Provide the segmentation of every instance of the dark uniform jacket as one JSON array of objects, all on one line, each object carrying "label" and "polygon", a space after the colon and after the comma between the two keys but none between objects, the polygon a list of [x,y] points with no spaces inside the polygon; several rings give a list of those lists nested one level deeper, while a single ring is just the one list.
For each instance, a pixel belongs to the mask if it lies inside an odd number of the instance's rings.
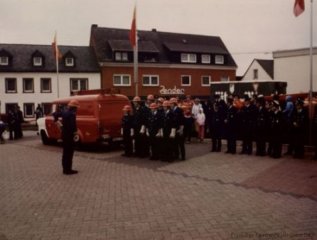
[{"label": "dark uniform jacket", "polygon": [[131,136],[131,129],[133,129],[134,120],[134,116],[130,115],[131,114],[127,114],[122,117],[122,119],[121,126],[123,130],[123,135],[126,136]]},{"label": "dark uniform jacket", "polygon": [[228,135],[232,134],[232,135],[236,134],[237,126],[237,108],[232,105],[229,108],[228,106],[226,117],[226,122],[225,126],[227,134]]},{"label": "dark uniform jacket", "polygon": [[160,112],[156,111],[150,114],[148,121],[148,128],[150,137],[155,137],[159,130],[159,129],[163,128],[163,116]]},{"label": "dark uniform jacket", "polygon": [[176,124],[173,112],[171,111],[173,110],[169,110],[163,113],[164,118],[163,123],[163,136],[165,137],[169,137],[171,132],[172,127],[173,128],[176,128]]},{"label": "dark uniform jacket", "polygon": [[224,121],[223,117],[224,117],[222,112],[218,110],[219,111],[214,111],[212,112],[210,125],[211,129],[211,136],[214,138],[221,138],[221,137],[223,133]]},{"label": "dark uniform jacket", "polygon": [[149,114],[149,109],[143,106],[139,106],[138,108],[134,108],[134,119],[133,126],[136,134],[138,134],[142,126],[143,125],[147,126],[147,121]]},{"label": "dark uniform jacket", "polygon": [[76,116],[76,112],[73,110],[69,109],[67,110],[62,112],[61,114],[63,127],[62,128],[62,138],[64,141],[67,140],[72,140],[74,136],[74,133],[77,132]]}]

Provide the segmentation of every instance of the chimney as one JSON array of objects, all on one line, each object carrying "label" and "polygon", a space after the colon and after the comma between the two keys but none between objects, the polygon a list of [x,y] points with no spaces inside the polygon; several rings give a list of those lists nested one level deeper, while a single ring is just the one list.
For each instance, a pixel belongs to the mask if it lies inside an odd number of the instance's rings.
[{"label": "chimney", "polygon": [[158,29],[154,28],[153,27],[152,32],[157,32],[157,30]]}]

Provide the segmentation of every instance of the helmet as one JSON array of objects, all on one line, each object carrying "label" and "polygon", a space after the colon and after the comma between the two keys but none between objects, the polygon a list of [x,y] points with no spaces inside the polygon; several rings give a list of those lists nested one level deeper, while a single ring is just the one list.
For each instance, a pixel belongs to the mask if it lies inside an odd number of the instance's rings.
[{"label": "helmet", "polygon": [[163,103],[163,107],[170,107],[171,103],[170,105],[170,101],[164,101]]},{"label": "helmet", "polygon": [[72,99],[68,104],[69,107],[74,107],[78,108],[79,107],[79,103],[78,100],[74,99]]},{"label": "helmet", "polygon": [[147,97],[147,100],[154,100],[154,96],[151,94],[150,93]]},{"label": "helmet", "polygon": [[122,110],[125,111],[131,111],[132,109],[130,105],[125,105]]},{"label": "helmet", "polygon": [[177,104],[177,99],[175,98],[171,98],[170,101],[170,103],[174,103]]},{"label": "helmet", "polygon": [[133,102],[140,102],[141,100],[139,96],[135,96],[133,99]]},{"label": "helmet", "polygon": [[158,107],[156,103],[151,103],[150,105],[150,109],[157,109]]}]

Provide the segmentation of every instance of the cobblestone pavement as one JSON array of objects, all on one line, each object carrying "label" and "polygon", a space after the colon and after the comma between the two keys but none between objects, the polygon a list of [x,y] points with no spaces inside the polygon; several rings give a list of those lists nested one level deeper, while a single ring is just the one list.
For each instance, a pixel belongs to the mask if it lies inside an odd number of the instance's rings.
[{"label": "cobblestone pavement", "polygon": [[308,159],[298,160],[288,157],[277,160],[272,158],[241,155],[231,155],[209,152],[210,143],[194,143],[186,145],[188,160],[167,164],[163,162],[132,158],[123,158],[119,150],[94,152],[90,151],[75,152],[74,167],[80,174],[69,176],[63,175],[61,169],[61,148],[57,146],[43,146],[34,132],[25,132],[25,139],[0,145],[0,240],[93,240],[124,239],[131,240],[166,239],[259,239],[308,240],[317,239],[317,162]]}]

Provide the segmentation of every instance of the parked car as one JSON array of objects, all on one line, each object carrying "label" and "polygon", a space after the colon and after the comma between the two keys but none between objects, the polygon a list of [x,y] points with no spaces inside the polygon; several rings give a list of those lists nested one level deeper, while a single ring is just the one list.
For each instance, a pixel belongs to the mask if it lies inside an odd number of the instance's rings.
[{"label": "parked car", "polygon": [[121,126],[122,110],[125,105],[130,104],[129,100],[126,96],[118,94],[105,94],[102,93],[96,94],[78,95],[66,98],[57,99],[52,104],[52,113],[47,116],[37,120],[39,134],[40,134],[42,141],[45,145],[56,142],[61,138],[61,130],[54,120],[53,112],[58,111],[62,111],[67,105],[70,100],[75,99],[79,101],[79,107],[77,111],[77,120],[78,135],[79,137],[78,142],[82,144],[107,143],[111,143],[115,141],[121,141],[122,139],[120,130]]}]

